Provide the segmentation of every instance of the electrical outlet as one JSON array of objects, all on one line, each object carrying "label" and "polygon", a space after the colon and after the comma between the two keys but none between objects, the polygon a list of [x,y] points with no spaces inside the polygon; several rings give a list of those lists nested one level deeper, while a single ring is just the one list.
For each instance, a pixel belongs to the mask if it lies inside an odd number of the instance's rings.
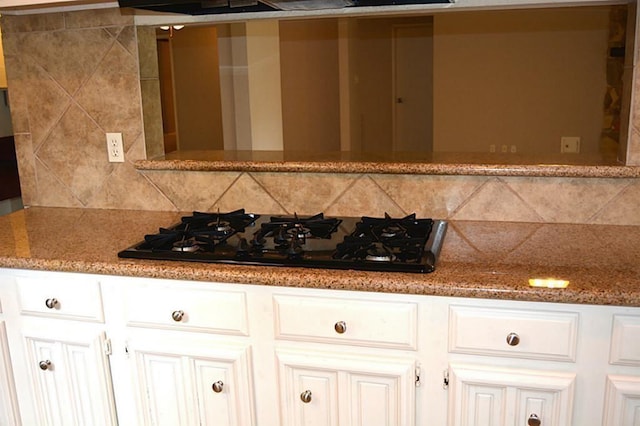
[{"label": "electrical outlet", "polygon": [[580,147],[581,137],[561,137],[561,153],[580,153]]},{"label": "electrical outlet", "polygon": [[496,145],[494,144],[490,144],[489,148],[489,152],[494,153],[496,152]]},{"label": "electrical outlet", "polygon": [[510,152],[512,153],[516,153],[517,151],[517,146],[515,145],[511,145],[510,148]]},{"label": "electrical outlet", "polygon": [[501,152],[503,153],[507,153],[508,151],[508,145],[502,145],[501,148]]},{"label": "electrical outlet", "polygon": [[106,133],[107,149],[109,162],[124,162],[124,153],[123,144],[122,133]]}]

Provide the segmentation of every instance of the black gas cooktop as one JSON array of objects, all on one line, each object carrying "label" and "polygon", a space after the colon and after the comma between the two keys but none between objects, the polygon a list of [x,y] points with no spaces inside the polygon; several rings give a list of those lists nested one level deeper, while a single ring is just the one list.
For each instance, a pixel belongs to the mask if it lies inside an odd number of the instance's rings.
[{"label": "black gas cooktop", "polygon": [[118,253],[119,257],[130,258],[254,265],[261,265],[426,273],[434,270],[446,230],[447,224],[443,220],[420,219],[414,214],[399,218],[393,218],[386,214],[380,217],[341,218],[325,217],[322,213],[312,216],[278,216],[247,213],[242,209],[227,213],[209,213],[195,212],[191,215],[183,217],[180,222],[167,228],[160,228],[157,234],[146,235],[143,241]]}]

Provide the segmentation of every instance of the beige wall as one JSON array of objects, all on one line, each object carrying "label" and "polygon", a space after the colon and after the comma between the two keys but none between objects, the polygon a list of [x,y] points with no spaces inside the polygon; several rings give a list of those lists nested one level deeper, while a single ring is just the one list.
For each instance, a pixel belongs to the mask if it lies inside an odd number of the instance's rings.
[{"label": "beige wall", "polygon": [[336,19],[323,20],[285,21],[280,22],[280,45],[284,149],[288,151],[304,150],[309,151],[340,151],[340,99],[338,51],[338,23]]},{"label": "beige wall", "polygon": [[[242,207],[264,213],[315,213],[321,211],[334,215],[358,215],[388,212],[394,215],[415,212],[420,215],[454,219],[541,222],[640,224],[637,208],[640,203],[640,179],[540,178],[509,177],[283,173],[137,171],[131,162],[145,157],[142,127],[137,45],[131,18],[120,14],[118,9],[41,15],[3,17],[4,42],[22,189],[26,205],[72,207],[170,210],[219,209],[223,211]],[[107,162],[104,133],[108,131],[123,131],[127,162],[119,164]],[[636,108],[631,118],[633,129],[631,144],[638,144],[640,124]]]},{"label": "beige wall", "polygon": [[192,150],[223,149],[222,114],[216,27],[186,27],[179,31],[175,31],[170,41],[171,45],[173,72],[173,79],[176,109],[178,138],[178,150]]},{"label": "beige wall", "polygon": [[[606,67],[609,14],[606,8],[572,8],[568,9],[543,9],[441,14],[434,19],[434,150],[454,152],[488,152],[491,144],[516,145],[519,153],[541,154],[559,152],[561,136],[581,136],[581,154],[597,154],[603,122],[603,106],[606,90]],[[519,82],[528,80],[528,86]]]}]

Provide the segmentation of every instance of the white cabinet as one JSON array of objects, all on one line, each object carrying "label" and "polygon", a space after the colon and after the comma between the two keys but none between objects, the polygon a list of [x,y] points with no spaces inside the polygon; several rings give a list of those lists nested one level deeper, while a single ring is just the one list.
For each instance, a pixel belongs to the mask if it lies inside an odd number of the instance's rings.
[{"label": "white cabinet", "polygon": [[250,347],[242,345],[234,345],[218,340],[196,336],[144,330],[130,335],[129,353],[135,365],[137,397],[139,401],[138,424],[145,425],[236,425],[241,426],[254,424],[253,398]]},{"label": "white cabinet", "polygon": [[338,353],[322,352],[317,349],[313,351],[305,350],[279,350],[277,355],[280,379],[280,393],[283,416],[283,425],[298,426],[321,425],[365,425],[369,426],[386,425],[415,425],[415,361],[408,357],[403,359],[391,356],[381,357],[374,354],[367,357],[361,354],[351,356]]},{"label": "white cabinet", "polygon": [[33,393],[34,411],[39,425],[111,425],[116,424],[108,358],[106,354],[108,347],[105,334],[90,327],[74,324],[46,324],[39,321],[23,324],[22,333],[26,355],[23,361],[29,374],[30,387]]},{"label": "white cabinet", "polygon": [[18,409],[17,398],[11,365],[5,325],[1,315],[2,308],[0,302],[0,389],[3,389],[0,392],[0,426],[12,426],[21,424]]},{"label": "white cabinet", "polygon": [[125,346],[129,369],[122,374],[131,374],[135,401],[135,414],[127,413],[121,421],[143,425],[231,425],[242,426],[255,424],[255,409],[252,368],[253,364],[247,310],[246,293],[241,290],[213,289],[214,285],[160,280],[130,279],[112,286],[113,293],[107,303],[121,301],[122,310],[112,312],[121,317],[123,328],[115,333]]},{"label": "white cabinet", "polygon": [[396,300],[391,295],[386,300],[370,298],[365,295],[345,297],[323,297],[322,293],[308,290],[307,294],[277,294],[273,297],[277,362],[279,373],[281,411],[283,415],[282,424],[294,426],[323,425],[415,425],[417,344],[418,303]]},{"label": "white cabinet", "polygon": [[557,426],[571,425],[575,374],[519,369],[496,368],[488,366],[461,365],[451,364],[450,369],[449,396],[449,426],[481,426],[534,425]]},{"label": "white cabinet", "polygon": [[25,272],[4,283],[11,290],[14,297],[8,310],[7,331],[23,423],[43,425],[117,425],[109,361],[109,344],[106,334],[99,283],[95,278],[81,275],[67,274],[31,273]]},{"label": "white cabinet", "polygon": [[558,304],[293,288],[27,271],[0,270],[0,425],[222,425],[284,425],[307,426],[447,425],[452,426],[573,425],[640,426],[640,308]]}]

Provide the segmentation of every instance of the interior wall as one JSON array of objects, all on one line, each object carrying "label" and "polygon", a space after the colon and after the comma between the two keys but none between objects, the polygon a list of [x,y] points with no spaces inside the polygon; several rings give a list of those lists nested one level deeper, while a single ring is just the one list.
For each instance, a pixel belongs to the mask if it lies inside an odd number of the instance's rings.
[{"label": "interior wall", "polygon": [[[436,15],[434,22],[434,104],[434,151],[489,151],[490,144],[516,145],[519,153],[559,152],[561,136],[581,136],[581,153],[597,153],[603,120],[603,101],[606,89],[606,66],[608,23],[608,8],[574,8],[565,9],[495,11]],[[531,81],[529,85],[519,85],[519,90],[513,90],[514,84],[523,80]],[[474,141],[474,147],[468,145],[466,141]]]},{"label": "interior wall", "polygon": [[338,19],[326,19],[324,20],[300,20],[280,22],[280,45],[283,129],[284,149],[288,151],[340,151],[340,89]]},{"label": "interior wall", "polygon": [[216,27],[212,26],[188,26],[179,31],[174,31],[171,41],[174,87],[177,116],[178,144],[178,150],[188,150],[223,149],[222,112],[220,90],[220,82]]}]

